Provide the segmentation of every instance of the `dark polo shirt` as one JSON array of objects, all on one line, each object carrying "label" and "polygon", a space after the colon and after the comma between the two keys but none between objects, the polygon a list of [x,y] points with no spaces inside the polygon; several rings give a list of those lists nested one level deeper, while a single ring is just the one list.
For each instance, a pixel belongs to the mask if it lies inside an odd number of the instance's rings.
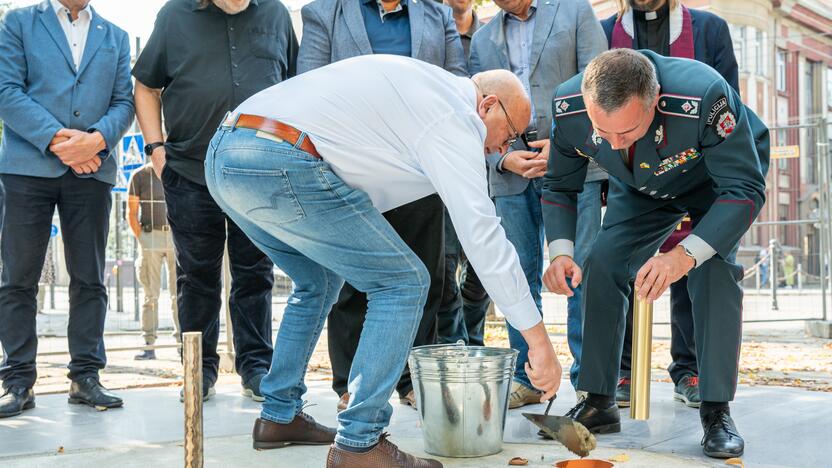
[{"label": "dark polo shirt", "polygon": [[235,15],[228,15],[212,4],[199,9],[197,0],[171,0],[159,11],[153,31],[132,72],[138,81],[150,88],[161,89],[166,139],[167,166],[183,177],[204,185],[204,161],[209,142],[226,112],[232,110],[253,94],[295,75],[298,45],[288,10],[277,0],[252,0],[247,10]]}]

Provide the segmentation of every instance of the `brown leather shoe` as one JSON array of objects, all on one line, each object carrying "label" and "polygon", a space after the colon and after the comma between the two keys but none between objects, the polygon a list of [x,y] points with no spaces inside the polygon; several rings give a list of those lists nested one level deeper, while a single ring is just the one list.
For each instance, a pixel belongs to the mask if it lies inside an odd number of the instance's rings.
[{"label": "brown leather shoe", "polygon": [[311,416],[301,412],[288,424],[281,424],[259,418],[256,420],[253,431],[253,448],[259,450],[283,448],[289,445],[328,445],[333,443],[337,431],[317,423]]},{"label": "brown leather shoe", "polygon": [[417,410],[417,402],[414,390],[410,390],[405,396],[400,398],[400,403],[404,405],[412,407],[415,410]]},{"label": "brown leather shoe", "polygon": [[326,468],[364,468],[368,467],[377,468],[442,468],[443,464],[436,460],[419,458],[399,450],[397,446],[387,440],[387,434],[382,434],[378,444],[366,453],[355,453],[340,449],[333,444],[330,448],[327,458]]},{"label": "brown leather shoe", "polygon": [[337,413],[339,413],[347,408],[349,402],[350,396],[349,392],[345,392],[345,393],[341,395],[336,408]]}]

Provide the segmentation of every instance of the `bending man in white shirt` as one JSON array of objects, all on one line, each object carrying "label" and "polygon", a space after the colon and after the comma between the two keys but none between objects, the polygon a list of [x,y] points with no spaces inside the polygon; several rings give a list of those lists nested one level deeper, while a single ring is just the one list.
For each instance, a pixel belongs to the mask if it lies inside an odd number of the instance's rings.
[{"label": "bending man in white shirt", "polygon": [[[279,448],[291,443],[332,445],[327,463],[329,467],[378,465],[404,455],[408,466],[441,467],[440,463],[403,454],[381,435],[393,411],[388,401],[406,360],[427,294],[429,279],[426,269],[380,213],[437,192],[447,206],[462,245],[489,294],[530,345],[528,374],[534,386],[544,391],[542,401],[554,395],[560,385],[561,368],[531,295],[515,250],[507,240],[487,191],[485,153],[504,152],[529,122],[530,104],[520,81],[505,70],[488,71],[470,78],[458,77],[432,65],[405,57],[374,55],[344,60],[270,87],[247,100],[227,118],[211,142],[206,160],[207,187],[217,202],[238,225],[293,281],[296,286],[287,305],[277,338],[270,374],[260,384],[266,400],[254,430],[254,448]],[[345,280],[368,295],[369,304],[364,328],[349,378],[350,403],[339,415],[338,432],[317,424],[301,410],[305,370],[327,316]]]}]

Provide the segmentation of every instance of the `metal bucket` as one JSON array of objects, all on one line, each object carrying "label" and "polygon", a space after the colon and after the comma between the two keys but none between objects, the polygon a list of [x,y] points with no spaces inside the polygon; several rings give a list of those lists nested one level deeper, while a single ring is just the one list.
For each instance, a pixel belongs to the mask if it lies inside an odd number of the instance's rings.
[{"label": "metal bucket", "polygon": [[510,349],[457,345],[432,345],[412,348],[409,358],[409,364],[422,426],[422,431],[426,453],[444,457],[477,457],[495,454],[501,451],[509,394],[518,351]]}]

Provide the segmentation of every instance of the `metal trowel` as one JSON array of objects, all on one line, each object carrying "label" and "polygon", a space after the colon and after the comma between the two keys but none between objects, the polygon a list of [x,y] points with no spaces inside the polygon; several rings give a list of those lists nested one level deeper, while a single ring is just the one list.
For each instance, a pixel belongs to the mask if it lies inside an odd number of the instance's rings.
[{"label": "metal trowel", "polygon": [[566,416],[556,416],[548,414],[555,397],[552,396],[543,415],[528,413],[521,414],[550,437],[557,440],[572,452],[581,457],[585,457],[589,455],[590,451],[596,448],[596,439],[583,425]]}]

